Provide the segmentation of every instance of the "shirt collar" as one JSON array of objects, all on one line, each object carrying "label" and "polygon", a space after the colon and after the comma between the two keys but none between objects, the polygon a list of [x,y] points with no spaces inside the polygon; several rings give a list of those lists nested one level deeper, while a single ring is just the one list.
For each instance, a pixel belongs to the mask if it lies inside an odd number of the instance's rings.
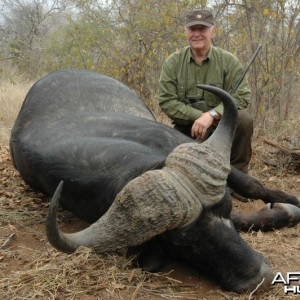
[{"label": "shirt collar", "polygon": [[[189,47],[189,61],[188,59],[189,63],[192,59],[194,61],[193,53],[192,52],[191,47]],[[207,57],[205,60],[208,59],[208,60],[210,59],[212,54],[212,50],[213,46],[211,46],[208,52]]]}]

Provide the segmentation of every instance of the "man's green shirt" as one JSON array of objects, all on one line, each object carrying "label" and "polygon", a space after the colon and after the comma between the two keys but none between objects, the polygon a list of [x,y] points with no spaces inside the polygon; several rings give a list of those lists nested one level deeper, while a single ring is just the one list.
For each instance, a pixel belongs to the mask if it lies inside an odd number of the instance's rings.
[{"label": "man's green shirt", "polygon": [[[172,119],[193,121],[200,117],[202,112],[213,108],[222,115],[223,113],[223,105],[217,97],[196,87],[197,84],[208,84],[230,91],[238,80],[243,70],[243,67],[237,58],[232,54],[220,48],[213,46],[210,49],[206,59],[201,64],[197,64],[193,57],[190,47],[188,46],[179,51],[174,53],[167,58],[163,65],[159,82],[159,103],[162,110]],[[245,78],[232,96],[236,102],[238,109],[245,109],[250,102],[251,94],[250,86]]]}]

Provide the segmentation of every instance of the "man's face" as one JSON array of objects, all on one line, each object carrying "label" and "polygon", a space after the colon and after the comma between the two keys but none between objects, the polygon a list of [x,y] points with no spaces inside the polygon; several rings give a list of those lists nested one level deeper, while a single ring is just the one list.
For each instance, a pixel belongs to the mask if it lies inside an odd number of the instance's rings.
[{"label": "man's face", "polygon": [[186,27],[185,29],[187,40],[193,50],[207,50],[210,48],[212,41],[212,36],[213,38],[215,32],[214,27],[209,27],[202,25],[195,25],[190,27]]}]

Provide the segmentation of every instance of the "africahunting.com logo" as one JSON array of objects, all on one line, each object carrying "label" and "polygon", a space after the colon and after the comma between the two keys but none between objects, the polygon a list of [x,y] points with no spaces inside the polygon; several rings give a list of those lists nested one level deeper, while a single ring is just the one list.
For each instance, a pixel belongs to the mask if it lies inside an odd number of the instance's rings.
[{"label": "africahunting.com logo", "polygon": [[300,272],[287,272],[286,276],[284,276],[281,272],[277,272],[272,282],[272,285],[283,285],[285,295],[300,295]]}]

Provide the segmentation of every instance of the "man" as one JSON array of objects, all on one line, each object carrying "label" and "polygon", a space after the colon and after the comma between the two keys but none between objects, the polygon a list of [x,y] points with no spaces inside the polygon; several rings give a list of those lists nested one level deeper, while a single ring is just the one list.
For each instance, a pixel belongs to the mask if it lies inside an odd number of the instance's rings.
[{"label": "man", "polygon": [[[196,87],[197,84],[210,84],[218,87],[230,92],[238,80],[243,70],[242,66],[238,59],[232,54],[222,49],[212,45],[212,40],[215,35],[214,18],[210,11],[197,9],[192,11],[186,15],[185,24],[185,32],[189,45],[179,51],[174,53],[167,58],[163,65],[159,82],[159,104],[163,112],[171,118],[174,124],[176,129],[198,140],[203,140],[207,138],[222,117],[223,109],[223,105],[217,97]],[[249,163],[252,155],[251,140],[253,132],[253,120],[248,112],[245,110],[250,103],[251,93],[250,86],[245,78],[236,90],[232,95],[238,108],[238,126],[232,147],[231,156],[231,164],[243,172],[247,172]]]}]

